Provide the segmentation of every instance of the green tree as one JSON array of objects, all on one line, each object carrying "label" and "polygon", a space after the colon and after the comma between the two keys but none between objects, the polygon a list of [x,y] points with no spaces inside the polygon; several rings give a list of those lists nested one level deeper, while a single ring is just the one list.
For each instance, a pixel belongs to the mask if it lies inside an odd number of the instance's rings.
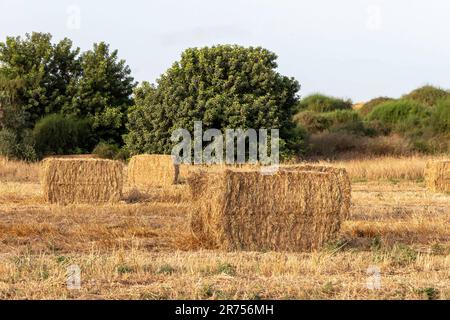
[{"label": "green tree", "polygon": [[26,115],[22,107],[18,102],[17,92],[23,88],[23,82],[19,79],[9,79],[9,76],[5,70],[0,69],[0,155],[10,158],[30,160],[35,160],[36,156],[30,132],[26,127]]},{"label": "green tree", "polygon": [[64,113],[89,118],[96,133],[99,139],[111,142],[122,143],[121,135],[124,133],[126,116],[128,109],[133,103],[131,95],[135,86],[134,80],[131,74],[131,70],[124,60],[119,60],[117,50],[110,52],[108,45],[102,42],[94,45],[93,49],[82,54],[81,59],[81,65],[82,73],[81,78],[71,87],[74,93],[71,102],[64,109]]},{"label": "green tree", "polygon": [[12,131],[18,133],[25,128],[25,114],[18,101],[17,92],[23,88],[23,82],[19,79],[10,79],[4,70],[0,68],[0,129],[7,129]]},{"label": "green tree", "polygon": [[70,101],[68,92],[70,85],[80,73],[80,64],[77,58],[79,52],[78,48],[73,49],[71,41],[66,38],[55,44],[51,42],[52,36],[47,33],[26,34],[25,38],[17,37],[7,37],[6,41],[0,43],[0,57],[1,73],[7,76],[10,81],[21,81],[22,85],[16,88],[14,95],[17,103],[22,109],[26,116],[26,124],[28,128],[32,128],[35,122],[45,115],[59,111]]},{"label": "green tree", "polygon": [[296,80],[281,75],[275,71],[277,55],[265,49],[251,47],[247,48],[235,45],[218,45],[220,46],[187,49],[182,55],[180,61],[174,63],[157,82],[157,88],[145,83],[135,91],[136,103],[129,115],[127,124],[129,131],[125,138],[127,148],[133,153],[170,153],[172,145],[170,138],[174,129],[183,128],[193,132],[194,120],[203,121],[203,129],[214,128],[220,129],[231,128],[280,128],[281,145],[291,152],[299,152],[301,147],[301,136],[292,119],[298,99],[296,95],[300,87]]}]

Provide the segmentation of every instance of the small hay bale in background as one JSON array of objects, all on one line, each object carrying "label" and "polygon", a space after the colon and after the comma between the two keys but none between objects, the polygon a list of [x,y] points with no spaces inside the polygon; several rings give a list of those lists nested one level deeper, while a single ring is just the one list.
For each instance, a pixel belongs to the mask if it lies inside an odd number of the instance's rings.
[{"label": "small hay bale in background", "polygon": [[313,171],[281,170],[272,175],[264,175],[258,170],[225,170],[221,172],[204,172],[192,173],[188,181],[191,188],[195,202],[191,216],[191,227],[194,235],[206,248],[217,248],[225,250],[242,250],[263,251],[267,250],[290,251],[300,251],[316,249],[335,237],[340,227],[343,196],[331,173]]},{"label": "small hay bale in background", "polygon": [[175,165],[171,155],[156,155],[144,154],[142,155],[133,156],[130,161],[128,167],[128,183],[133,186],[154,187],[152,186],[159,187],[171,185],[178,183],[179,169],[179,165]]},{"label": "small hay bale in background", "polygon": [[450,160],[437,160],[428,162],[426,167],[425,174],[425,178],[427,189],[433,192],[450,192]]},{"label": "small hay bale in background", "polygon": [[101,159],[88,159],[50,158],[44,160],[42,164],[42,179],[43,193],[45,201],[52,203],[66,204],[77,203],[95,203],[116,202],[120,200],[122,195],[123,181],[123,166],[121,162]]}]

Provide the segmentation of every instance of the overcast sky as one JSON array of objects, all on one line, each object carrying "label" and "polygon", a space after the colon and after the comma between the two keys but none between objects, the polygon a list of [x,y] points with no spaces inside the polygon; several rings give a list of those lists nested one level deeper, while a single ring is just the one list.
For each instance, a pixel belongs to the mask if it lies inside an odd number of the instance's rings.
[{"label": "overcast sky", "polygon": [[69,36],[82,50],[90,48],[94,42],[105,41],[118,50],[120,57],[126,59],[138,81],[146,80],[153,82],[177,59],[185,48],[221,44],[238,44],[246,46],[262,46],[278,54],[279,73],[297,78],[302,86],[301,95],[318,92],[364,101],[377,96],[384,95],[396,97],[424,84],[432,84],[450,89],[450,1],[446,0],[313,0],[304,1],[286,0],[155,0],[151,1],[63,0],[0,0],[0,40],[4,41],[7,35],[22,35],[32,31],[51,32],[56,40]]}]

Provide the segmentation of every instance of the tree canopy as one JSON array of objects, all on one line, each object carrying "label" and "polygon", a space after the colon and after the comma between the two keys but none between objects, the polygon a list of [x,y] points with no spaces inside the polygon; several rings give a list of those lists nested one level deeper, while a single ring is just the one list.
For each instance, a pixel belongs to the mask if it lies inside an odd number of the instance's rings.
[{"label": "tree canopy", "polygon": [[170,140],[171,134],[175,129],[183,128],[193,132],[194,121],[203,121],[203,129],[213,128],[222,129],[231,128],[253,129],[268,128],[280,128],[281,145],[285,151],[300,151],[302,136],[296,132],[296,126],[292,119],[298,99],[296,95],[300,87],[296,80],[277,73],[276,55],[266,49],[233,45],[218,45],[220,46],[187,49],[182,53],[181,60],[174,63],[160,78],[155,86],[145,83],[135,91],[136,105],[129,114],[127,127],[129,131],[125,139],[127,147],[132,153],[170,153],[172,145]]},{"label": "tree canopy", "polygon": [[[23,37],[7,37],[5,42],[0,42],[0,128],[11,130],[16,134],[18,142],[28,130],[32,130],[37,122],[42,118],[55,114],[62,114],[66,116],[74,116],[87,121],[92,128],[97,141],[103,140],[111,143],[122,144],[122,135],[125,129],[125,121],[129,106],[133,105],[132,94],[135,83],[129,67],[124,60],[118,58],[118,50],[110,51],[109,46],[103,42],[94,45],[92,49],[81,53],[79,48],[74,47],[71,40],[65,38],[60,41],[53,43],[50,33],[38,33],[34,32]],[[60,117],[55,119],[64,119]]]}]

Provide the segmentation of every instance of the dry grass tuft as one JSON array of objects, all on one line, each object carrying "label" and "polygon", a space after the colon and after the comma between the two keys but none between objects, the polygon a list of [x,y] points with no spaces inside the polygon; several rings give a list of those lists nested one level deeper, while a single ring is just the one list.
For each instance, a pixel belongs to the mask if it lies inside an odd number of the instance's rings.
[{"label": "dry grass tuft", "polygon": [[0,181],[5,182],[37,182],[39,179],[39,170],[40,166],[39,163],[29,163],[25,162],[11,161],[5,158],[0,157]]},{"label": "dry grass tuft", "polygon": [[322,161],[318,163],[325,165],[329,164],[346,169],[349,175],[352,180],[389,180],[393,179],[408,180],[422,180],[424,177],[424,173],[426,164],[432,157],[415,156],[410,157],[381,157],[332,162]]}]

